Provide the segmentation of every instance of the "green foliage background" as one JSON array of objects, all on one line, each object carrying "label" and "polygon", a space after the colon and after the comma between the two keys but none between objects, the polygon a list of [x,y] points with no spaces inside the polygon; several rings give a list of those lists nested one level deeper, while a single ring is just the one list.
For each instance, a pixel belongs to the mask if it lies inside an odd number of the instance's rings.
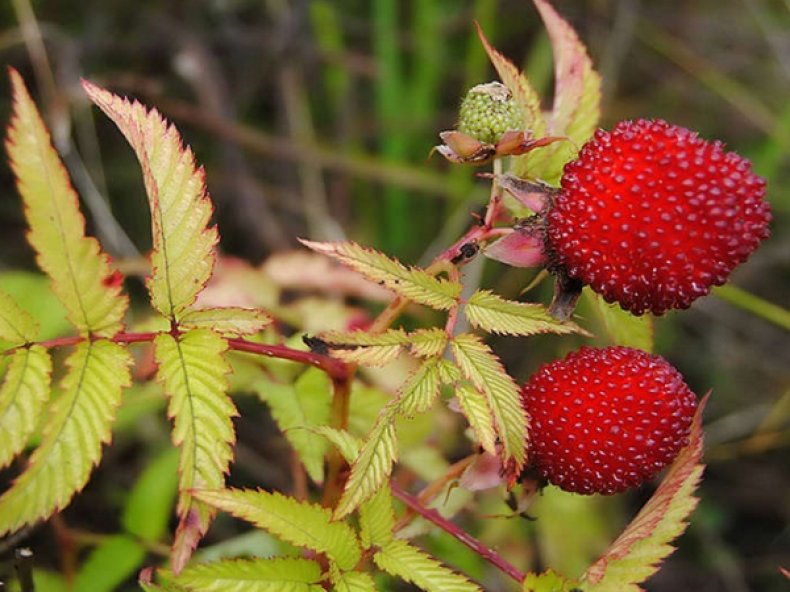
[{"label": "green foliage background", "polygon": [[[80,75],[142,99],[174,120],[206,169],[225,252],[257,263],[273,252],[295,247],[297,235],[326,240],[347,236],[413,262],[424,262],[461,233],[487,194],[468,169],[450,169],[438,158],[426,159],[438,131],[451,128],[462,91],[494,76],[470,23],[478,19],[493,43],[525,70],[544,97],[551,93],[551,51],[539,18],[527,0],[295,1],[195,0],[182,2],[42,0],[31,5],[25,0],[0,4],[0,56],[30,80],[83,197],[92,193],[78,171],[86,172],[128,235],[122,233],[98,202],[86,201],[90,228],[114,256],[133,265],[137,251],[147,250],[149,221],[137,164],[107,122],[92,112],[78,85]],[[765,0],[639,2],[635,0],[555,1],[586,43],[604,80],[604,125],[630,117],[661,117],[721,140],[752,159],[758,172],[767,177],[775,218],[772,237],[733,278],[733,285],[657,323],[657,349],[682,370],[696,393],[713,389],[706,420],[707,470],[701,491],[702,502],[678,551],[646,588],[650,590],[782,590],[787,586],[775,568],[790,558],[790,322],[765,301],[788,307],[790,235],[790,4]],[[77,589],[98,590],[122,586],[105,567],[117,557],[128,557],[128,533],[148,541],[155,555],[173,500],[173,456],[167,450],[167,422],[141,421],[163,405],[161,397],[142,388],[125,405],[111,445],[86,492],[51,525],[38,529],[26,543],[37,547],[39,565],[68,575],[100,541],[106,557],[91,556],[77,577]],[[511,553],[538,568],[543,561],[575,575],[600,552],[649,494],[583,501],[554,491],[541,498],[534,510],[539,522],[484,520],[466,525],[479,537],[510,541]],[[21,272],[35,268],[10,170],[0,167],[0,283],[34,310],[48,337],[64,331],[44,282]],[[259,402],[240,398],[239,455],[230,484],[288,489],[290,478],[287,447]],[[574,347],[572,339],[534,337],[527,352],[518,340],[502,337],[493,343],[511,372],[523,380],[540,364]],[[239,524],[224,518],[213,528],[207,553],[271,552],[275,543],[263,534],[243,535]],[[478,270],[481,285],[513,298],[530,281],[530,274],[488,262]],[[486,567],[444,535],[431,534],[426,544],[469,574],[483,579]],[[42,28],[49,64],[23,44],[19,22]],[[0,576],[10,568],[9,550],[0,543]],[[485,499],[479,513],[502,513],[502,507]],[[0,115],[7,121],[9,92],[1,92]],[[539,286],[534,297],[547,300],[546,286]],[[149,500],[149,513],[141,512],[141,499]],[[10,472],[0,475],[4,489]]]}]

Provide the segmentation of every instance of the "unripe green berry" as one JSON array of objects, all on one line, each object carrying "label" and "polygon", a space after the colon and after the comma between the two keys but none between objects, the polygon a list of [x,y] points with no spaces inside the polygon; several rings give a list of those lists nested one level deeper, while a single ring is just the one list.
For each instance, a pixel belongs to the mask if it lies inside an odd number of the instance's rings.
[{"label": "unripe green berry", "polygon": [[521,130],[523,126],[523,112],[506,86],[497,81],[478,85],[470,89],[461,104],[458,127],[458,131],[473,137],[482,142],[489,144],[496,144],[502,135],[508,130]]}]

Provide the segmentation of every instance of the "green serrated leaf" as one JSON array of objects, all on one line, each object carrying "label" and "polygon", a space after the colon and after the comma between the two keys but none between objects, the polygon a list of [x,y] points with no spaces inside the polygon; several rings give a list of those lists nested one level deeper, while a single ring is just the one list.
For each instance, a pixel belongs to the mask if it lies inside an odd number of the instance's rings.
[{"label": "green serrated leaf", "polygon": [[360,528],[362,543],[365,548],[380,547],[390,544],[394,537],[393,533],[395,526],[395,517],[390,486],[386,485],[379,490],[374,496],[360,506]]},{"label": "green serrated leaf", "polygon": [[332,574],[333,591],[338,592],[376,592],[376,587],[373,579],[368,573],[360,572],[340,572],[333,569]]},{"label": "green serrated leaf", "polygon": [[230,559],[209,563],[196,564],[188,567],[173,579],[173,583],[194,591],[209,592],[321,592],[325,589],[321,585],[322,575],[320,565],[314,561],[298,558],[257,558],[253,559]]},{"label": "green serrated leaf", "polygon": [[57,153],[53,147],[48,131],[17,70],[9,69],[13,92],[13,114],[6,143],[11,165],[16,177],[18,190],[25,205],[24,212],[30,228],[28,239],[36,252],[38,265],[50,277],[54,293],[66,308],[69,321],[84,335],[90,333],[101,336],[111,336],[122,328],[122,320],[128,305],[128,300],[121,292],[121,278],[110,268],[110,261],[95,238],[85,236],[85,221],[79,209],[78,198]]},{"label": "green serrated leaf", "polygon": [[569,321],[563,322],[554,319],[543,305],[506,300],[487,290],[478,290],[469,298],[464,309],[465,314],[473,326],[491,332],[508,335],[518,335],[525,336],[543,333],[565,334],[586,332],[575,324]]},{"label": "green serrated leaf", "polygon": [[298,501],[275,492],[227,489],[216,491],[203,490],[195,492],[195,496],[200,500],[268,531],[285,541],[327,555],[343,570],[352,570],[361,559],[361,552],[356,534],[347,523],[334,521],[330,510],[317,505]]},{"label": "green serrated leaf", "polygon": [[525,412],[521,404],[518,387],[489,347],[473,334],[462,334],[455,337],[452,342],[453,354],[463,375],[478,389],[485,395],[493,414],[498,434],[503,446],[502,452],[504,464],[512,460],[515,465],[514,469],[517,474],[526,462],[527,428],[527,421]]},{"label": "green serrated leaf", "polygon": [[224,335],[251,335],[259,332],[274,321],[264,310],[238,307],[223,307],[219,308],[211,308],[187,310],[178,321],[183,328],[205,328]]},{"label": "green serrated leaf", "polygon": [[0,290],[0,339],[9,342],[9,345],[14,346],[21,345],[29,342],[35,340],[38,332],[38,325],[29,313],[20,307],[12,297],[4,291]]},{"label": "green serrated leaf", "polygon": [[223,355],[228,346],[224,339],[212,332],[204,329],[196,329],[176,336],[161,334],[155,338],[155,356],[158,366],[157,379],[162,383],[165,393],[169,397],[168,416],[174,420],[172,436],[173,443],[180,448],[178,514],[181,519],[173,546],[173,565],[177,571],[185,564],[198,541],[207,530],[214,513],[212,509],[194,501],[189,493],[191,489],[207,488],[216,489],[224,486],[224,478],[233,455],[232,445],[236,439],[231,418],[238,414],[227,393],[227,375],[230,368]]},{"label": "green serrated leaf", "polygon": [[44,428],[41,443],[31,456],[26,469],[14,482],[13,486],[0,497],[0,535],[16,530],[39,519],[47,517],[66,506],[76,492],[84,487],[93,468],[100,460],[102,444],[109,442],[111,434],[110,427],[121,398],[122,388],[130,384],[131,355],[126,348],[105,339],[80,343],[66,361],[67,372],[61,384],[62,393],[54,404]]},{"label": "green serrated leaf", "polygon": [[444,351],[448,342],[448,334],[442,329],[436,328],[417,330],[409,335],[409,341],[412,354],[418,357],[426,358],[439,357]]},{"label": "green serrated leaf", "polygon": [[362,445],[361,441],[352,435],[345,431],[327,426],[319,426],[312,429],[313,432],[323,437],[337,448],[346,462],[350,464],[354,462],[358,455]]},{"label": "green serrated leaf", "polygon": [[342,496],[335,509],[335,517],[339,519],[345,517],[376,493],[386,481],[391,473],[393,464],[397,458],[397,445],[395,428],[391,414],[387,412],[383,412],[362,448],[358,457],[352,468],[351,474],[347,482]]},{"label": "green serrated leaf", "polygon": [[49,397],[52,363],[48,351],[38,344],[15,351],[12,356],[0,391],[0,467],[6,467],[18,453],[22,451],[33,433],[40,419],[44,405]]},{"label": "green serrated leaf", "polygon": [[636,316],[622,309],[619,305],[607,303],[602,297],[592,292],[589,288],[585,288],[583,294],[595,317],[600,323],[609,343],[613,345],[622,345],[637,348],[651,353],[654,349],[654,324],[652,315],[647,313],[640,316]]},{"label": "green serrated leaf", "polygon": [[384,571],[411,583],[428,592],[482,592],[481,588],[463,576],[449,569],[423,551],[400,539],[392,541],[375,553],[374,560],[377,566]]},{"label": "green serrated leaf", "polygon": [[496,455],[496,435],[494,418],[486,396],[470,384],[462,383],[455,390],[455,395],[465,416],[473,429],[482,447],[489,453]]},{"label": "green serrated leaf", "polygon": [[410,337],[401,329],[390,329],[381,333],[369,333],[364,331],[344,332],[334,331],[321,334],[321,339],[329,345],[333,356],[350,363],[356,363],[369,366],[384,366],[396,358],[410,342]]},{"label": "green serrated leaf", "polygon": [[533,0],[547,28],[554,55],[555,69],[555,98],[547,133],[554,136],[566,136],[569,142],[558,142],[515,158],[513,162],[513,172],[520,177],[536,177],[557,185],[565,164],[575,157],[577,151],[591,137],[597,126],[600,117],[601,79],[593,67],[585,47],[571,26],[559,15],[547,0]]},{"label": "green serrated leaf", "polygon": [[693,421],[688,445],[680,452],[652,497],[602,557],[588,569],[583,578],[585,592],[637,592],[641,589],[638,585],[656,572],[661,561],[675,550],[670,543],[686,530],[688,518],[698,504],[698,499],[693,495],[700,482],[704,467],[701,461],[703,449],[702,414],[707,401],[707,395],[700,403]]},{"label": "green serrated leaf", "polygon": [[126,502],[121,519],[124,529],[129,533],[145,541],[155,542],[160,540],[166,533],[176,496],[178,484],[178,473],[179,455],[177,449],[170,447],[152,460],[137,479]]},{"label": "green serrated leaf", "polygon": [[179,133],[155,110],[148,110],[138,102],[130,102],[84,80],[83,86],[90,99],[116,124],[134,150],[142,169],[151,212],[153,247],[151,254],[152,274],[147,282],[153,307],[167,318],[180,318],[180,313],[190,306],[212,275],[215,261],[214,248],[218,240],[217,228],[207,226],[213,213],[213,208],[205,186],[203,169],[196,169],[195,159],[191,149],[183,146]]},{"label": "green serrated leaf", "polygon": [[399,391],[394,402],[398,415],[410,416],[427,411],[433,404],[439,393],[441,382],[443,361],[437,358],[432,358],[423,362],[407,380]]},{"label": "green serrated leaf", "polygon": [[317,252],[333,257],[374,281],[381,283],[388,288],[410,300],[440,310],[448,310],[457,304],[462,288],[461,283],[436,278],[419,268],[408,267],[396,260],[392,259],[381,253],[361,246],[353,242],[331,243],[324,243],[302,240],[303,244]]},{"label": "green serrated leaf", "polygon": [[325,440],[313,432],[314,428],[329,423],[332,394],[330,381],[326,374],[317,369],[311,368],[304,372],[293,385],[262,381],[257,382],[254,387],[261,399],[269,405],[273,417],[291,445],[298,454],[310,478],[317,483],[322,483],[324,476],[324,459],[327,448]]},{"label": "green serrated leaf", "polygon": [[107,538],[94,548],[82,563],[74,581],[72,589],[78,591],[103,592],[112,592],[137,571],[145,558],[147,553],[145,548],[133,538],[126,535],[114,535]]},{"label": "green serrated leaf", "polygon": [[551,570],[548,570],[540,574],[530,573],[526,576],[522,584],[522,588],[523,592],[571,592],[575,589],[578,589],[578,582],[569,580]]},{"label": "green serrated leaf", "polygon": [[398,451],[394,421],[401,416],[408,416],[423,412],[430,408],[439,392],[444,361],[434,357],[421,364],[402,386],[397,395],[381,412],[352,469],[341,498],[335,510],[335,515],[340,518],[349,514],[381,488],[391,473],[393,464],[397,459]]}]

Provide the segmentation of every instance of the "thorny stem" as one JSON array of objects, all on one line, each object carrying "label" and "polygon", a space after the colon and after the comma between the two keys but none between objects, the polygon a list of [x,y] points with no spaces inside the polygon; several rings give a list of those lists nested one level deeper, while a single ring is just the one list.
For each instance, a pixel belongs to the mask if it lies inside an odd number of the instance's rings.
[{"label": "thorny stem", "polygon": [[[355,367],[351,367],[349,376],[342,380],[333,380],[333,394],[330,423],[333,428],[346,431],[348,424],[351,386]],[[327,474],[325,481],[326,485],[323,492],[322,503],[325,507],[334,507],[341,496],[344,484],[343,471],[346,464],[339,450],[334,447],[330,453]]]},{"label": "thorny stem", "polygon": [[525,574],[511,564],[497,553],[469,534],[457,525],[443,517],[434,509],[423,506],[417,498],[405,491],[395,483],[390,483],[393,495],[411,509],[430,522],[442,529],[517,582],[521,583],[525,578]]}]

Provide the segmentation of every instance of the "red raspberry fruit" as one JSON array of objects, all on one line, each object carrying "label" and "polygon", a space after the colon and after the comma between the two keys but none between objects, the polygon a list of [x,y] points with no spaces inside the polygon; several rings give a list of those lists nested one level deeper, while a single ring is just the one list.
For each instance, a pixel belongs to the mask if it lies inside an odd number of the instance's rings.
[{"label": "red raspberry fruit", "polygon": [[542,477],[564,490],[584,494],[611,494],[639,486],[673,461],[687,441],[697,401],[679,372],[661,357],[627,347],[590,348],[584,347],[564,358],[542,366],[522,389],[522,401],[530,418],[529,459]]},{"label": "red raspberry fruit", "polygon": [[765,180],[751,172],[750,162],[732,152],[726,152],[719,141],[707,142],[690,130],[659,120],[641,120],[620,122],[611,132],[601,130],[583,147],[577,159],[566,165],[561,182],[562,190],[548,216],[547,243],[555,265],[562,267],[569,277],[579,279],[610,302],[616,302],[636,315],[649,311],[659,315],[671,309],[688,307],[696,298],[708,294],[712,285],[723,285],[734,268],[744,261],[767,235],[771,209],[764,200]]}]

